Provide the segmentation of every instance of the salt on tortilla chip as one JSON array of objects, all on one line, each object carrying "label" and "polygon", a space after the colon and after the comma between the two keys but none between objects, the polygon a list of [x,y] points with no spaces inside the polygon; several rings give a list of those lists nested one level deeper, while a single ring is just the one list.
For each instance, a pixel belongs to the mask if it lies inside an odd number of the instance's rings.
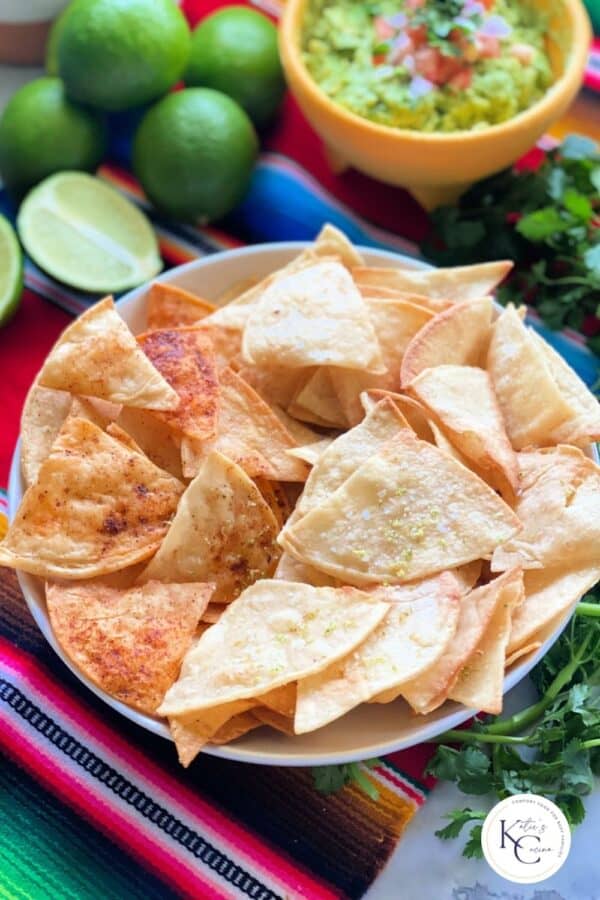
[{"label": "salt on tortilla chip", "polygon": [[239,366],[232,364],[232,366],[240,377],[247,383],[272,407],[277,406],[287,408],[311,375],[313,370],[290,369],[284,366],[277,365],[266,367],[248,366],[242,360]]},{"label": "salt on tortilla chip", "polygon": [[342,428],[347,428],[349,423],[342,409],[331,378],[331,370],[327,367],[319,367],[310,374],[304,381],[288,406],[288,412],[294,417],[323,427]]},{"label": "salt on tortilla chip", "polygon": [[201,584],[165,585],[154,581],[143,585],[120,590],[100,584],[48,584],[46,588],[47,608],[54,635],[67,657],[88,678],[111,696],[145,713],[154,714],[168,689],[177,678],[182,660],[189,648],[198,622],[209,601],[213,585]]},{"label": "salt on tortilla chip", "polygon": [[168,722],[172,738],[176,746],[179,761],[181,765],[187,768],[202,749],[225,724],[236,716],[242,714],[256,705],[256,700],[250,699],[225,704],[203,711],[195,716],[179,717],[169,717]]},{"label": "salt on tortilla chip", "polygon": [[524,451],[517,455],[521,477],[521,491],[514,509],[523,526],[522,531],[497,548],[492,556],[492,571],[501,571],[520,564],[525,569],[557,568],[570,569],[597,563],[600,544],[600,467],[576,448],[565,446],[540,450]]},{"label": "salt on tortilla chip", "polygon": [[550,443],[550,437],[557,428],[576,414],[574,407],[562,393],[553,376],[545,354],[535,340],[531,331],[523,323],[513,306],[509,305],[494,323],[487,359],[487,366],[503,417],[508,435],[514,448],[519,450],[529,446],[543,446]]},{"label": "salt on tortilla chip", "polygon": [[285,492],[279,483],[275,481],[257,477],[255,482],[264,500],[266,501],[274,515],[279,527],[282,528],[292,512],[292,508]]},{"label": "salt on tortilla chip", "polygon": [[496,607],[477,646],[460,671],[456,680],[448,693],[449,698],[475,710],[497,715],[502,712],[503,687],[506,651],[511,627],[511,619],[514,608],[522,601],[523,589],[519,576],[516,572],[513,581],[504,587],[502,600]]},{"label": "salt on tortilla chip", "polygon": [[408,390],[425,408],[462,454],[473,463],[491,485],[499,490],[506,499],[512,500],[518,492],[519,478],[517,459],[506,433],[502,416],[487,372],[477,367],[462,365],[442,365],[422,371],[410,384]]},{"label": "salt on tortilla chip", "polygon": [[279,554],[275,540],[279,529],[275,517],[254,483],[236,463],[213,451],[206,459],[197,476],[188,486],[180,501],[175,517],[161,546],[143,574],[141,580],[159,580],[165,582],[207,581],[215,584],[213,603],[230,603],[257,577],[270,576],[275,568]]},{"label": "salt on tortilla chip", "polygon": [[250,477],[263,477],[274,480],[289,481],[304,481],[309,473],[306,464],[287,455],[286,450],[298,445],[269,407],[248,384],[229,368],[219,373],[220,404],[217,436],[208,446],[184,439],[182,443],[182,454],[183,470],[186,477],[193,477],[210,449],[214,449],[240,465]]},{"label": "salt on tortilla chip", "polygon": [[359,704],[368,701],[377,694],[397,687],[409,679],[418,677],[436,663],[453,639],[459,615],[460,585],[450,572],[445,572],[425,582],[388,588],[377,589],[374,594],[392,602],[386,616],[364,641],[348,655],[321,672],[300,680],[298,684],[294,731],[299,734],[315,730],[338,718]]},{"label": "salt on tortilla chip", "polygon": [[483,297],[466,303],[460,303],[440,313],[428,321],[414,337],[406,349],[402,359],[400,378],[403,388],[425,369],[445,364],[476,366],[484,362],[489,341],[493,304],[491,297]]},{"label": "salt on tortilla chip", "polygon": [[407,429],[402,429],[392,442],[370,457],[330,496],[281,533],[279,540],[282,547],[300,560],[328,573],[345,583],[360,585],[375,583],[401,583],[421,578],[487,556],[519,530],[521,524],[513,512],[488,485],[449,456],[417,438]]},{"label": "salt on tortilla chip", "polygon": [[157,416],[155,412],[137,409],[129,407],[123,407],[115,422],[122,430],[128,433],[154,464],[179,479],[183,478],[180,443],[181,439],[166,422]]},{"label": "salt on tortilla chip", "polygon": [[137,338],[139,345],[153,364],[178,394],[180,401],[176,410],[154,413],[157,417],[178,433],[196,441],[207,441],[216,435],[219,404],[219,385],[213,348],[210,339],[199,329],[192,327],[182,327],[145,332]]},{"label": "salt on tortilla chip", "polygon": [[166,533],[184,486],[137,452],[133,452],[85,419],[67,418],[47,458],[41,465],[37,480],[26,492],[5,540],[0,545],[0,563],[51,579],[89,578],[121,569],[148,558],[156,551]]},{"label": "salt on tortilla chip", "polygon": [[179,287],[167,283],[155,282],[150,286],[147,303],[147,329],[169,329],[174,327],[191,325],[208,315],[216,309],[215,305]]},{"label": "salt on tortilla chip", "polygon": [[274,579],[308,584],[317,587],[332,586],[336,586],[336,580],[331,576],[295,559],[292,555],[284,551],[280,558],[274,575]]},{"label": "salt on tortilla chip", "polygon": [[510,636],[507,651],[509,655],[535,638],[545,626],[567,612],[600,578],[600,564],[597,559],[595,564],[579,568],[554,568],[525,571],[524,576],[525,597],[522,604],[514,611]]},{"label": "salt on tortilla chip", "polygon": [[362,393],[360,398],[363,408],[366,414],[381,400],[388,396],[393,401],[399,411],[418,438],[431,443],[435,443],[435,438],[432,430],[430,421],[422,405],[415,400],[403,394],[383,390],[373,389]]},{"label": "salt on tortilla chip", "polygon": [[119,315],[111,297],[107,297],[79,316],[61,335],[47,357],[38,377],[41,386],[99,398],[123,405],[161,410],[172,410],[178,406],[179,398],[176,392],[156,369],[137,344],[127,325]]},{"label": "salt on tortilla chip", "polygon": [[64,392],[42,387],[36,381],[28,392],[22,412],[20,429],[21,439],[21,466],[25,483],[29,486],[36,480],[42,463],[47,457],[58,433],[71,408],[72,398],[70,394]]},{"label": "salt on tortilla chip", "polygon": [[367,298],[366,302],[371,320],[381,349],[386,372],[378,375],[350,369],[330,368],[330,374],[334,389],[346,418],[352,425],[357,424],[363,418],[363,411],[360,399],[360,393],[371,388],[378,388],[393,391],[400,390],[400,367],[404,353],[413,338],[432,319],[432,314],[422,308],[404,301],[382,300]]},{"label": "salt on tortilla chip", "polygon": [[462,671],[476,652],[498,608],[514,598],[520,597],[522,590],[522,572],[517,569],[506,573],[485,585],[474,589],[460,600],[458,620],[453,638],[435,664],[419,676],[403,684],[399,692],[418,714],[428,714],[444,703]]},{"label": "salt on tortilla chip", "polygon": [[[180,716],[233,701],[257,697],[272,689],[318,672],[348,653],[368,636],[387,612],[390,605],[353,588],[317,588],[306,585],[272,580],[262,580],[252,584],[227,610],[216,625],[205,632],[185,657],[179,679],[169,690],[159,710],[160,714]],[[252,637],[251,653],[245,638],[250,633]]]},{"label": "salt on tortilla chip", "polygon": [[456,303],[477,300],[492,293],[495,288],[500,284],[513,267],[511,260],[494,262],[450,268],[433,269],[429,268],[400,269],[394,268],[353,269],[353,275],[358,282],[364,284],[367,276],[372,284],[391,287],[409,293],[421,295],[428,298],[449,301]]},{"label": "salt on tortilla chip", "polygon": [[310,466],[314,466],[324,451],[330,446],[334,439],[331,437],[324,437],[312,443],[303,445],[297,448],[291,449],[286,452],[290,455],[305,462]]},{"label": "salt on tortilla chip", "polygon": [[279,280],[268,287],[250,313],[244,330],[242,353],[247,362],[264,366],[277,364],[295,368],[326,365],[364,370],[376,373],[385,373],[385,366],[375,332],[366,305],[347,270],[340,262],[323,261]]}]

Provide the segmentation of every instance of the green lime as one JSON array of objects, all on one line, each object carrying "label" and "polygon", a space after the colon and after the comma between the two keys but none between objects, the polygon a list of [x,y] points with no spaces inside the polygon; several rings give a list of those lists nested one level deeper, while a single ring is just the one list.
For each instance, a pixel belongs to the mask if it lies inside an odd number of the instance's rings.
[{"label": "green lime", "polygon": [[21,193],[48,175],[60,170],[71,169],[94,170],[101,161],[106,148],[106,131],[103,121],[92,111],[81,108],[69,101],[65,96],[62,82],[58,78],[44,77],[27,84],[13,95],[0,119],[0,174],[7,186],[16,193]]},{"label": "green lime", "polygon": [[70,6],[69,4],[53,22],[46,45],[45,62],[46,73],[51,76],[59,76],[58,53],[58,42],[63,29]]},{"label": "green lime", "polygon": [[25,250],[40,267],[55,278],[79,289],[101,293],[118,291],[135,286],[155,276],[162,268],[155,235],[147,218],[129,201],[99,178],[78,172],[64,172],[49,177],[31,191],[21,205],[17,220],[18,232]]},{"label": "green lime", "polygon": [[190,59],[185,76],[186,84],[210,87],[228,94],[242,106],[258,127],[262,126],[272,118],[282,100],[285,84],[277,46],[277,32],[275,26],[261,13],[242,6],[231,6],[213,14],[204,19],[193,32]]},{"label": "green lime", "polygon": [[13,228],[6,218],[0,215],[0,326],[6,324],[17,310],[23,289],[23,260],[20,246]]},{"label": "green lime", "polygon": [[133,168],[147,195],[157,207],[173,218],[206,222],[224,216],[241,200],[247,188],[258,148],[257,138],[251,122],[239,105],[223,93],[203,88],[191,88],[169,95],[157,103],[144,117],[134,138]]},{"label": "green lime", "polygon": [[185,17],[173,0],[74,0],[60,29],[57,48],[60,74],[64,81],[68,95],[76,100],[104,110],[117,111],[144,104],[166,93],[182,77],[189,55],[190,33]]}]

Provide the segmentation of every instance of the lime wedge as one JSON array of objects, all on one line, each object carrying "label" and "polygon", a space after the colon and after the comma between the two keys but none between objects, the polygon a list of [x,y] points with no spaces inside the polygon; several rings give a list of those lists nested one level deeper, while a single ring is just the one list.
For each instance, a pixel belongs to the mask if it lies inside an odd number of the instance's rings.
[{"label": "lime wedge", "polygon": [[8,220],[0,215],[0,326],[5,324],[17,310],[23,289],[23,260],[20,246],[14,230]]},{"label": "lime wedge", "polygon": [[23,246],[39,267],[55,278],[75,288],[95,292],[114,292],[134,287],[155,276],[162,268],[156,237],[148,220],[138,209],[115,190],[96,177],[79,172],[62,172],[46,178],[28,193],[19,210],[17,226]]}]

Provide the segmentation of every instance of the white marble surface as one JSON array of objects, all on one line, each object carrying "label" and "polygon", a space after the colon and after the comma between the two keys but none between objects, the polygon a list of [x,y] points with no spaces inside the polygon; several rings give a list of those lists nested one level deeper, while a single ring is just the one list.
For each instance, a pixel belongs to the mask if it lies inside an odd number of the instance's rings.
[{"label": "white marble surface", "polygon": [[[559,873],[544,883],[532,886],[514,885],[495,875],[485,862],[464,859],[461,855],[462,840],[443,842],[434,837],[434,831],[441,826],[444,813],[458,806],[478,807],[477,798],[467,798],[449,785],[440,785],[433,792],[408,828],[405,836],[383,872],[367,893],[367,900],[600,900],[600,790],[596,791],[586,802],[588,812],[586,820],[574,833],[570,857]],[[4,107],[11,94],[22,84],[41,73],[38,69],[0,66],[0,110]],[[528,687],[518,687],[511,694],[510,705],[527,702]]]}]

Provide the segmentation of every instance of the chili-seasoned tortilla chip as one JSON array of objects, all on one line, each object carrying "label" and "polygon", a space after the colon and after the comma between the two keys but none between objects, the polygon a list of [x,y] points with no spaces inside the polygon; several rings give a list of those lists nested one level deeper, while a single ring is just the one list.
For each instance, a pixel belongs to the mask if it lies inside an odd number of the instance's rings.
[{"label": "chili-seasoned tortilla chip", "polygon": [[405,301],[382,300],[367,298],[366,302],[371,320],[382,352],[386,373],[377,375],[350,369],[331,368],[330,374],[334,389],[346,418],[353,425],[359,423],[363,416],[363,411],[360,399],[360,393],[371,388],[378,388],[393,391],[400,390],[400,367],[404,353],[413,338],[432,319],[432,313]]},{"label": "chili-seasoned tortilla chip", "polygon": [[483,369],[464,365],[442,365],[422,371],[410,384],[408,390],[422,404],[463,456],[474,463],[477,469],[492,486],[500,490],[505,499],[511,500],[518,493],[519,479],[517,457],[507,437],[502,416],[495,397],[489,376]]},{"label": "chili-seasoned tortilla chip", "polygon": [[217,430],[219,391],[215,358],[211,341],[201,330],[193,327],[183,327],[145,332],[136,339],[145,354],[178,394],[180,402],[176,410],[155,413],[156,417],[164,422],[178,433],[196,441],[206,441],[215,436]]},{"label": "chili-seasoned tortilla chip", "polygon": [[216,309],[215,305],[183,289],[171,284],[156,282],[151,285],[148,295],[147,308],[147,329],[169,329],[174,327],[191,325],[208,315]]},{"label": "chili-seasoned tortilla chip", "polygon": [[[217,624],[204,633],[184,659],[179,680],[171,687],[159,710],[160,714],[180,716],[233,701],[257,697],[275,688],[317,672],[348,653],[368,636],[387,612],[390,605],[354,588],[316,588],[301,584],[262,579],[249,587],[227,610]],[[253,638],[250,646],[245,638],[250,634]]]},{"label": "chili-seasoned tortilla chip", "polygon": [[419,440],[405,428],[385,447],[362,464],[335,493],[282,532],[279,541],[283,548],[302,561],[328,573],[344,582],[358,585],[412,581],[489,555],[520,528],[519,520],[493,490],[474,474],[435,447]]},{"label": "chili-seasoned tortilla chip", "polygon": [[298,445],[269,407],[236,373],[227,368],[219,374],[220,404],[217,438],[208,445],[184,440],[182,444],[183,471],[186,477],[192,477],[198,470],[209,449],[214,449],[240,465],[251,478],[259,476],[274,480],[289,481],[304,481],[308,474],[308,465],[287,455],[286,450]]},{"label": "chili-seasoned tortilla chip", "polygon": [[22,412],[20,429],[21,441],[21,467],[25,482],[29,487],[36,480],[42,463],[47,457],[54,441],[64,421],[69,413],[72,403],[72,396],[68,393],[42,387],[35,381],[28,392]]},{"label": "chili-seasoned tortilla chip", "polygon": [[189,648],[198,622],[210,599],[212,585],[202,584],[168,585],[150,582],[144,585],[120,590],[100,584],[48,584],[46,590],[47,608],[55,637],[67,656],[85,676],[113,697],[145,713],[154,714],[167,690],[177,678],[182,660]]},{"label": "chili-seasoned tortilla chip", "polygon": [[576,414],[576,410],[561,392],[553,376],[545,354],[535,340],[530,330],[523,323],[514,307],[509,305],[494,323],[488,354],[487,366],[503,417],[508,435],[514,448],[519,450],[529,446],[547,445],[554,430]]},{"label": "chili-seasoned tortilla chip", "polygon": [[403,388],[425,369],[445,364],[476,366],[484,361],[489,341],[493,303],[491,297],[483,297],[469,302],[455,305],[435,316],[415,335],[406,349],[402,359],[400,378]]},{"label": "chili-seasoned tortilla chip", "polygon": [[273,577],[279,580],[309,584],[316,587],[331,586],[336,586],[336,580],[329,575],[295,559],[292,555],[284,551],[280,558]]},{"label": "chili-seasoned tortilla chip", "polygon": [[417,713],[427,714],[440,706],[446,700],[460,673],[476,651],[496,610],[509,599],[522,591],[522,577],[521,570],[513,570],[463,596],[459,604],[459,614],[455,634],[443,653],[431,668],[401,686],[400,693]]},{"label": "chili-seasoned tortilla chip", "polygon": [[47,458],[41,465],[37,481],[27,490],[6,538],[0,545],[0,563],[51,579],[89,578],[121,569],[148,558],[159,546],[168,528],[184,486],[137,452],[132,451],[87,420],[67,418]]},{"label": "chili-seasoned tortilla chip", "polygon": [[114,423],[128,433],[153,463],[179,479],[183,478],[181,459],[180,436],[175,433],[172,428],[152,411],[141,410],[130,407],[123,407]]},{"label": "chili-seasoned tortilla chip", "polygon": [[415,268],[353,268],[353,275],[356,281],[364,285],[367,280],[374,286],[390,287],[408,293],[417,294],[427,298],[449,301],[455,303],[476,300],[488,295],[500,284],[513,267],[513,263],[509,261],[494,262],[450,268],[431,269]]},{"label": "chili-seasoned tortilla chip", "polygon": [[295,368],[326,365],[360,369],[376,373],[384,373],[385,367],[379,345],[366,305],[348,272],[341,263],[333,261],[321,261],[310,267],[277,280],[265,290],[259,301],[251,310],[246,323],[242,345],[243,356],[248,362],[264,366],[277,364]]},{"label": "chili-seasoned tortilla chip", "polygon": [[347,428],[349,424],[341,406],[331,378],[331,370],[327,367],[319,367],[310,374],[288,405],[289,414],[305,421],[327,428]]},{"label": "chili-seasoned tortilla chip", "polygon": [[395,404],[399,411],[404,417],[410,427],[419,439],[435,444],[435,436],[432,430],[430,421],[423,406],[415,400],[403,394],[376,389],[363,392],[360,398],[365,414],[384,398],[389,397]]},{"label": "chili-seasoned tortilla chip", "polygon": [[450,572],[445,572],[424,582],[376,590],[374,594],[392,602],[387,615],[362,643],[348,655],[321,672],[300,680],[298,684],[294,731],[299,734],[315,730],[331,722],[361,703],[368,701],[380,692],[394,689],[409,679],[418,677],[434,665],[452,641],[459,615],[460,585]]},{"label": "chili-seasoned tortilla chip", "polygon": [[577,566],[593,565],[598,562],[600,542],[600,467],[576,448],[560,446],[555,448],[521,452],[518,456],[521,478],[521,492],[515,506],[515,512],[523,525],[523,530],[496,549],[492,558],[492,571],[500,571],[520,565],[525,569],[555,568],[572,569]]},{"label": "chili-seasoned tortilla chip", "polygon": [[567,570],[554,568],[539,570],[531,570],[524,573],[525,596],[523,602],[513,613],[511,630],[507,653],[512,654],[522,646],[532,641],[546,625],[567,612],[600,578],[600,563],[597,559],[595,564],[585,567]]},{"label": "chili-seasoned tortilla chip", "polygon": [[510,583],[505,585],[501,602],[496,605],[493,613],[478,644],[459,673],[448,694],[449,698],[475,710],[497,715],[502,712],[503,687],[506,651],[511,627],[511,618],[514,610],[522,600],[524,588],[518,574]]},{"label": "chili-seasoned tortilla chip", "polygon": [[278,527],[275,517],[254,483],[236,463],[213,451],[206,459],[199,473],[185,491],[165,539],[140,579],[173,582],[205,581],[216,584],[212,602],[229,603],[257,578],[271,575],[275,568],[279,554],[276,542]]},{"label": "chili-seasoned tortilla chip", "polygon": [[125,322],[120,317],[111,297],[107,297],[78,317],[62,334],[50,352],[38,376],[38,381],[41,386],[99,398],[123,405],[161,410],[173,410],[180,404],[178,395],[142,352]]}]

